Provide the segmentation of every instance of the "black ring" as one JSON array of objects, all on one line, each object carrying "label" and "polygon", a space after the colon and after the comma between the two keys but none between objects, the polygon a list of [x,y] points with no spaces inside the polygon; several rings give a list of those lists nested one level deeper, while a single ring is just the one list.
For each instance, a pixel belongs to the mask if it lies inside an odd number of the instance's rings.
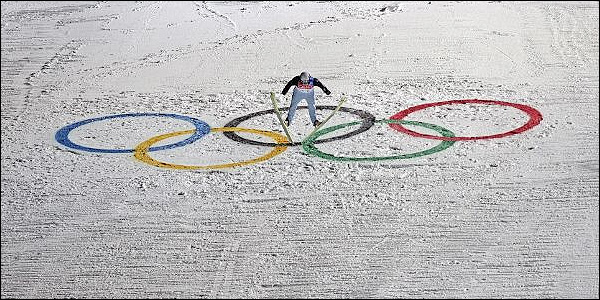
[{"label": "black ring", "polygon": [[[356,135],[365,131],[372,127],[375,122],[375,117],[367,111],[344,107],[340,107],[339,111],[350,113],[358,116],[363,120],[361,124],[360,128],[342,135],[315,141],[315,143],[322,143],[344,139]],[[263,142],[247,139],[240,136],[235,132],[231,131],[232,132],[223,132],[225,136],[235,141],[247,144],[263,146],[269,146],[271,147],[284,145],[285,146],[297,146],[302,144],[301,142],[285,143],[280,144]],[[236,127],[243,122],[255,117],[275,113],[274,109],[270,109],[253,113],[234,119],[225,125],[223,127]],[[318,110],[334,110],[338,106],[323,105],[319,105],[315,107]],[[307,106],[298,106],[297,109],[307,109]],[[285,111],[289,110],[289,107],[285,108],[281,108],[280,111]]]}]

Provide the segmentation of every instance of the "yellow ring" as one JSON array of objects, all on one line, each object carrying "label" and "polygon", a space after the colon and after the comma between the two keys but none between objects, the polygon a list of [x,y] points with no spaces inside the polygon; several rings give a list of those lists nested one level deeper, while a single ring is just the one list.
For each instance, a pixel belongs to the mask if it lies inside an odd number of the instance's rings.
[{"label": "yellow ring", "polygon": [[[250,160],[225,164],[204,166],[195,166],[171,164],[158,161],[150,157],[147,150],[154,144],[160,141],[171,137],[188,134],[193,134],[195,129],[192,130],[180,131],[157,136],[151,138],[141,143],[135,148],[134,155],[137,159],[154,166],[166,168],[181,169],[217,169],[237,167],[256,163],[267,160],[281,153],[287,149],[287,146],[275,146],[273,150],[263,156]],[[275,132],[236,127],[221,127],[219,128],[211,128],[210,132],[223,132],[236,131],[252,133],[263,135],[272,138],[279,144],[284,144],[288,142],[287,138],[284,136]]]}]

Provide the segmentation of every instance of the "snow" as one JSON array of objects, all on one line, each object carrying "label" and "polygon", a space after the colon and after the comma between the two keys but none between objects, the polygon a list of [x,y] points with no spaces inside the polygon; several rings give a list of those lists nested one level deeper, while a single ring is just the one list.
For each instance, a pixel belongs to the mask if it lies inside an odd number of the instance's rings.
[{"label": "snow", "polygon": [[[247,298],[308,297],[331,298],[598,298],[599,97],[598,2],[27,2],[3,1],[1,28],[2,95],[1,288],[2,298],[94,297],[139,298]],[[288,80],[306,70],[332,90],[331,96],[316,88],[317,105],[335,106],[343,95],[349,99],[343,107],[368,112],[380,121],[414,105],[461,99],[495,100],[526,105],[542,113],[541,123],[527,131],[502,138],[457,142],[441,152],[409,159],[351,162],[332,161],[308,154],[299,146],[293,146],[267,160],[234,168],[187,170],[152,166],[136,159],[132,153],[99,153],[72,149],[56,142],[55,133],[66,125],[89,119],[127,113],[160,113],[194,117],[218,129],[232,120],[272,108],[268,93],[275,92],[281,107],[289,105],[291,94],[279,94]],[[471,103],[433,107],[410,114],[410,120],[443,126],[458,136],[489,135],[513,130],[527,122],[528,115],[512,107]],[[95,148],[131,149],[157,135],[194,129],[193,125],[181,119],[145,116],[103,120],[80,126],[68,136],[76,143]],[[150,157],[168,164],[206,166],[253,160],[274,148],[235,141],[216,131],[193,143],[168,150],[149,152]],[[318,150],[340,156],[365,157],[397,155],[422,151],[441,143],[398,133],[385,124],[376,123],[368,130],[338,141],[316,144]],[[245,120],[238,126],[284,134],[274,114],[263,114]],[[312,130],[306,109],[299,109],[291,129],[293,140],[300,141]],[[324,127],[359,121],[359,116],[341,110]],[[272,139],[252,133],[238,133],[245,138],[269,143]],[[190,134],[171,137],[152,146],[181,142]],[[322,138],[351,133],[359,125],[329,133]],[[411,130],[436,135],[432,130],[406,125]],[[332,110],[317,110],[323,120]]]}]

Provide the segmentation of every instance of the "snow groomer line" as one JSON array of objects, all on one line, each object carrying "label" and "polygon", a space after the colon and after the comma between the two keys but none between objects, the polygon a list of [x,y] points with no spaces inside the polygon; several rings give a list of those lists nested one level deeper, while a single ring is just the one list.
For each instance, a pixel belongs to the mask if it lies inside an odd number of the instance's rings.
[{"label": "snow groomer line", "polygon": [[[237,127],[243,122],[256,117],[278,113],[275,109],[264,110],[249,114],[232,120],[223,127],[212,128],[205,122],[196,118],[174,114],[152,113],[134,113],[113,115],[84,120],[66,126],[57,131],[55,138],[60,144],[76,150],[100,153],[133,153],[138,160],[157,167],[177,169],[218,169],[239,167],[264,161],[284,152],[289,146],[302,146],[304,151],[310,154],[324,159],[336,161],[378,161],[414,158],[432,154],[448,148],[458,141],[490,139],[500,138],[521,133],[532,128],[540,123],[542,119],[541,113],[532,107],[521,104],[492,100],[468,99],[464,100],[454,100],[417,105],[399,112],[387,119],[376,120],[374,116],[367,111],[337,106],[316,106],[317,110],[330,110],[334,112],[338,110],[359,117],[360,121],[346,123],[316,130],[301,142],[293,142],[285,136],[273,131]],[[415,121],[404,120],[410,114],[427,108],[448,105],[468,104],[470,103],[512,107],[520,110],[529,116],[529,120],[523,125],[507,132],[484,136],[457,136],[450,130],[437,125]],[[141,143],[132,149],[108,149],[94,148],[76,144],[69,139],[69,134],[72,130],[93,122],[116,118],[139,117],[141,116],[167,117],[187,121],[194,125],[195,129],[173,132],[156,136]],[[365,157],[354,157],[338,156],[324,152],[318,149],[318,144],[342,140],[366,131],[376,124],[386,124],[396,131],[419,138],[440,140],[440,143],[433,147],[419,152],[387,156]],[[271,150],[260,157],[249,160],[230,163],[200,166],[175,164],[158,161],[150,156],[150,152],[170,149],[187,145],[196,142],[209,133],[222,133],[227,137],[235,141],[246,144],[263,146]],[[269,137],[273,142],[266,142],[245,138],[237,133],[242,132]],[[159,142],[173,137],[192,134],[180,142],[152,147]],[[407,129],[404,125],[409,125],[426,128],[436,132],[440,135],[429,135]],[[345,127],[359,127],[340,135],[319,139],[323,135],[337,131]],[[299,109],[307,109],[300,105]]]}]

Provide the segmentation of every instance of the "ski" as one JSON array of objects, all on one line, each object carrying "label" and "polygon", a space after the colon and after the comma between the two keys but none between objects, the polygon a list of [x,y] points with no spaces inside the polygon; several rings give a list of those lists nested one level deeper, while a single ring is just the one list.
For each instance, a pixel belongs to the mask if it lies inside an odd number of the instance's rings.
[{"label": "ski", "polygon": [[293,143],[293,141],[289,133],[288,128],[285,124],[282,118],[281,113],[278,107],[278,103],[275,97],[275,93],[271,92],[270,94],[275,113],[276,113],[278,119],[283,128],[286,135],[290,143]]},{"label": "ski", "polygon": [[319,129],[339,110],[343,103],[347,100],[346,97],[342,97],[341,100],[337,106],[327,118],[317,126],[315,127],[313,131],[308,134],[307,138],[310,136]]}]

